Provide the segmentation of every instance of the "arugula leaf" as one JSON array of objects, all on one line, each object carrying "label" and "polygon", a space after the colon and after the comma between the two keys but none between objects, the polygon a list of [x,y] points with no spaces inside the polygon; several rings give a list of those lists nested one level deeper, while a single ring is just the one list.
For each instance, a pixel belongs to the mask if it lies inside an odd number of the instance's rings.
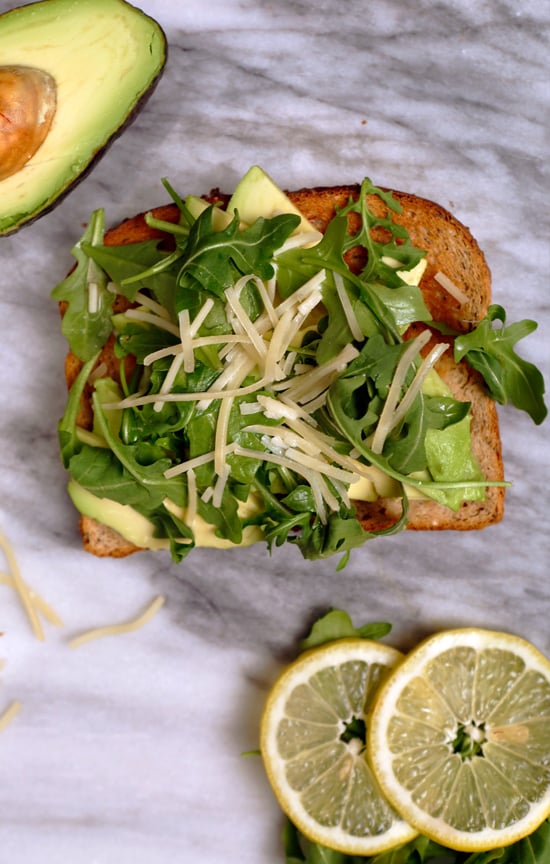
[{"label": "arugula leaf", "polygon": [[210,503],[204,503],[199,497],[198,506],[198,512],[206,521],[215,526],[217,536],[229,540],[238,546],[242,541],[242,534],[243,526],[238,514],[238,501],[226,486],[220,507],[215,507]]},{"label": "arugula leaf", "polygon": [[354,511],[349,510],[343,515],[336,513],[330,513],[325,524],[319,518],[307,525],[303,526],[301,534],[295,538],[289,538],[290,542],[295,543],[300,549],[305,558],[312,560],[330,557],[337,553],[346,553],[338,569],[342,568],[348,560],[350,551],[363,545],[373,534],[365,531],[355,516]]},{"label": "arugula leaf", "polygon": [[403,226],[393,221],[389,214],[379,217],[369,208],[367,196],[376,196],[385,204],[389,211],[396,213],[402,212],[402,207],[391,193],[373,185],[369,178],[364,178],[357,201],[350,201],[348,205],[339,212],[342,217],[352,212],[360,214],[361,218],[359,230],[346,239],[345,249],[350,249],[356,246],[363,246],[367,253],[367,260],[360,277],[366,282],[378,282],[393,287],[399,287],[403,281],[389,260],[398,261],[402,270],[410,270],[420,262],[426,253],[411,244],[408,232]]},{"label": "arugula leaf", "polygon": [[348,613],[339,609],[333,609],[315,621],[308,636],[300,642],[300,650],[304,651],[335,640],[353,637],[376,640],[383,638],[391,631],[391,623],[367,623],[358,628],[354,626]]},{"label": "arugula leaf", "polygon": [[[163,473],[172,462],[163,455],[151,461],[143,460],[143,450],[139,444],[126,445],[118,438],[100,403],[97,391],[92,396],[94,408],[94,418],[98,431],[109,447],[98,447],[82,444],[70,459],[69,466],[72,478],[97,497],[106,498],[132,507],[148,518],[154,515],[157,510],[164,512],[163,501],[168,498],[181,507],[186,505],[186,484],[184,479],[166,480]],[[188,528],[187,535],[192,536]]]},{"label": "arugula leaf", "polygon": [[[466,475],[470,476],[470,447],[469,403],[463,403],[448,397],[426,397],[421,391],[411,407],[399,429],[388,437],[384,450],[390,464],[404,475],[428,469],[434,480],[464,479]],[[471,479],[483,480],[483,476],[477,466],[477,471],[472,473]],[[452,445],[456,442],[458,450],[452,452]],[[430,438],[432,442],[431,449],[426,446]],[[449,427],[458,427],[448,433]],[[461,456],[469,460],[466,464]],[[467,424],[461,424],[465,419]]]},{"label": "arugula leaf", "polygon": [[457,337],[454,344],[454,358],[457,363],[465,357],[472,367],[481,373],[492,397],[501,404],[511,403],[517,408],[528,413],[537,425],[543,422],[547,414],[547,408],[544,402],[545,387],[543,377],[536,366],[520,357],[514,350],[514,344],[537,329],[537,323],[526,319],[506,326],[506,313],[501,305],[493,305],[489,307],[487,315],[471,333]]},{"label": "arugula leaf", "polygon": [[76,421],[80,406],[80,401],[90,374],[95,365],[98,354],[91,357],[82,367],[70,389],[65,411],[58,425],[58,434],[61,456],[64,467],[68,468],[72,457],[80,449],[80,445],[77,434]]},{"label": "arugula leaf", "polygon": [[[145,288],[153,291],[158,302],[168,308],[173,305],[174,281],[178,269],[168,267],[171,261],[177,261],[181,254],[165,253],[159,247],[161,240],[151,239],[140,243],[116,246],[93,245],[84,241],[82,247],[86,254],[102,268],[117,285],[117,290],[129,300],[133,301],[137,292]],[[156,267],[160,262],[162,269]]]},{"label": "arugula leaf", "polygon": [[373,316],[378,326],[386,334],[389,341],[400,341],[399,329],[391,312],[387,307],[360,277],[350,271],[343,257],[345,244],[348,233],[347,217],[337,214],[329,224],[320,242],[311,248],[305,249],[298,248],[279,254],[276,259],[278,267],[277,277],[282,297],[291,294],[306,281],[322,270],[331,271],[338,274],[349,283],[356,287],[360,297]]},{"label": "arugula leaf", "polygon": [[272,261],[274,253],[292,233],[299,223],[301,217],[291,214],[284,214],[268,219],[260,218],[248,228],[240,231],[240,221],[237,213],[226,230],[214,232],[212,228],[212,215],[213,207],[208,207],[199,217],[190,229],[185,261],[181,268],[178,281],[181,283],[185,275],[190,274],[204,290],[219,297],[224,297],[226,289],[234,284],[241,276],[254,273],[264,280],[270,279],[274,273]]},{"label": "arugula leaf", "polygon": [[170,543],[170,551],[172,559],[175,563],[179,563],[191,552],[195,545],[193,533],[187,524],[166,509],[162,508],[152,513],[149,517],[155,527],[154,537],[168,538]]},{"label": "arugula leaf", "polygon": [[[423,836],[419,836],[410,842],[374,856],[364,856],[348,855],[307,840],[287,818],[283,827],[283,846],[286,864],[368,864],[439,864],[486,864],[490,861],[498,859],[477,860],[477,856],[470,861],[465,854],[447,849]],[[510,859],[510,864],[528,864],[521,859]],[[535,864],[543,864],[543,859],[539,860]]]},{"label": "arugula leaf", "polygon": [[[102,348],[112,330],[112,326],[110,318],[114,296],[106,288],[107,278],[103,270],[97,267],[89,255],[89,249],[102,244],[104,232],[104,210],[95,210],[86,229],[71,251],[77,262],[76,266],[63,281],[56,286],[51,295],[54,300],[68,304],[62,320],[62,331],[70,346],[72,351],[81,361],[86,362]],[[96,300],[90,305],[90,293],[93,289]]]},{"label": "arugula leaf", "polygon": [[369,283],[369,291],[377,297],[379,304],[383,304],[390,312],[397,327],[401,333],[411,324],[417,322],[432,323],[432,318],[424,302],[422,294],[419,288],[403,282],[400,286],[391,288],[381,282]]},{"label": "arugula leaf", "polygon": [[140,321],[134,321],[122,315],[114,315],[112,321],[117,337],[115,349],[118,356],[132,355],[139,364],[143,363],[145,357],[149,354],[176,343],[175,337],[167,331]]}]

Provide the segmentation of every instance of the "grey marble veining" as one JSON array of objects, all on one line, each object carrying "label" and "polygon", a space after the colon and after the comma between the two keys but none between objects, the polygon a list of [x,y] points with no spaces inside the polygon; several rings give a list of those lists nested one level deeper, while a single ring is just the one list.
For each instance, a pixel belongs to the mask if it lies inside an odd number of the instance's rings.
[{"label": "grey marble veining", "polygon": [[[257,746],[257,725],[267,688],[317,614],[332,606],[347,608],[355,621],[390,620],[395,625],[389,641],[404,650],[437,627],[471,624],[518,632],[549,653],[548,423],[539,428],[509,408],[499,410],[507,474],[512,483],[502,524],[477,534],[406,534],[374,541],[355,553],[345,571],[336,574],[334,561],[304,563],[295,549],[277,550],[270,559],[262,547],[225,553],[202,550],[177,567],[165,555],[141,554],[122,561],[96,560],[82,552],[57,453],[56,424],[65,400],[62,372],[65,348],[50,291],[71,265],[70,248],[94,207],[104,206],[109,223],[167,200],[159,178],[167,176],[182,193],[200,193],[217,186],[228,192],[251,164],[261,164],[284,188],[357,182],[367,174],[379,184],[415,192],[442,203],[470,226],[485,252],[493,274],[494,300],[505,306],[512,320],[528,316],[540,322],[539,330],[520,350],[549,376],[549,287],[548,160],[550,11],[543,2],[405,2],[401,0],[294,2],[141,0],[139,5],[163,23],[170,45],[168,68],[146,108],[81,185],[51,214],[0,243],[1,379],[0,528],[13,542],[24,577],[54,605],[66,624],[60,632],[46,624],[46,643],[37,643],[10,591],[1,585],[0,708],[20,698],[23,710],[0,739],[0,864],[163,864],[167,861],[254,864],[282,863],[279,814],[257,758],[240,755]],[[144,631],[70,651],[67,640],[89,626],[128,619],[159,592],[167,604]],[[0,12],[17,4],[0,0]]]}]

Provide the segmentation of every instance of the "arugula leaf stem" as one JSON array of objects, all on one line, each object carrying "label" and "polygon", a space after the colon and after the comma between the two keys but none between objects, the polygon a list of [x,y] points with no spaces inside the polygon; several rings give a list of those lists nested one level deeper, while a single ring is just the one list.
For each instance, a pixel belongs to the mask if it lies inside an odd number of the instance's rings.
[{"label": "arugula leaf stem", "polygon": [[182,199],[174,189],[167,178],[163,177],[161,181],[164,187],[167,191],[178,208],[186,219],[187,217],[191,222],[195,220],[191,218],[189,212]]},{"label": "arugula leaf stem", "polygon": [[438,489],[443,490],[467,488],[506,487],[512,486],[509,481],[490,480],[486,479],[480,480],[446,481],[425,480],[406,475],[392,468],[387,459],[364,446],[363,442],[348,435],[339,420],[337,416],[333,415],[333,419],[342,434],[361,454],[368,462],[378,468],[386,475],[403,485],[411,486],[420,490]]},{"label": "arugula leaf stem", "polygon": [[148,226],[176,236],[187,237],[189,233],[189,229],[185,226],[164,220],[159,219],[153,216],[149,211],[145,216],[145,221]]},{"label": "arugula leaf stem", "polygon": [[69,466],[70,459],[77,449],[77,426],[76,421],[80,406],[80,400],[90,374],[95,366],[99,352],[89,359],[82,367],[71,387],[65,411],[58,425],[58,433],[62,460],[65,468]]},{"label": "arugula leaf stem", "polygon": [[97,394],[95,391],[92,397],[95,416],[102,434],[111,449],[121,464],[134,478],[141,486],[155,488],[163,485],[167,482],[164,477],[156,478],[150,478],[146,476],[145,472],[138,471],[132,461],[126,458],[124,451],[124,445],[113,435],[106,418]]},{"label": "arugula leaf stem", "polygon": [[269,546],[278,535],[286,540],[290,532],[295,528],[304,528],[304,524],[312,519],[312,514],[305,512],[295,514],[290,518],[281,523],[277,523],[271,528],[264,528],[264,537]]},{"label": "arugula leaf stem", "polygon": [[183,254],[182,250],[178,249],[174,251],[174,252],[158,261],[158,262],[146,270],[134,275],[125,278],[119,283],[123,286],[129,285],[152,277],[162,272],[170,267],[174,263],[181,258]]}]

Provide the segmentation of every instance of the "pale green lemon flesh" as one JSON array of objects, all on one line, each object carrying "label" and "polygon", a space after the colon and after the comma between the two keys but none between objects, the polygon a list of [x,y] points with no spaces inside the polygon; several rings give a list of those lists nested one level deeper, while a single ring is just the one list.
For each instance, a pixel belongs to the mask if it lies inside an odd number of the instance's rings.
[{"label": "pale green lemon flesh", "polygon": [[305,654],[283,674],[273,689],[265,709],[262,725],[262,754],[273,789],[283,809],[305,835],[314,841],[349,854],[375,854],[414,837],[417,832],[400,819],[381,793],[365,754],[364,738],[368,733],[368,717],[372,701],[381,681],[401,655],[393,649],[363,640],[338,641]]},{"label": "pale green lemon flesh", "polygon": [[438,651],[437,641],[412,653],[393,680],[381,692],[375,708],[371,744],[376,774],[389,800],[399,804],[400,813],[422,831],[445,845],[464,850],[487,849],[511,842],[533,831],[550,813],[550,663],[530,646],[505,634],[490,634],[479,639],[475,631]]}]

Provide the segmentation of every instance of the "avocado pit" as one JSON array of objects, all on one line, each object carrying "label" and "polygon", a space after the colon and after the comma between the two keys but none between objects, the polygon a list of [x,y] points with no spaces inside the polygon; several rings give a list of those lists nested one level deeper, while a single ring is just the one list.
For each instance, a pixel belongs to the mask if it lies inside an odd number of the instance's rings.
[{"label": "avocado pit", "polygon": [[57,89],[55,79],[46,72],[32,67],[20,66],[0,66],[0,181],[18,172],[34,155],[47,137],[55,114],[57,101]]}]

